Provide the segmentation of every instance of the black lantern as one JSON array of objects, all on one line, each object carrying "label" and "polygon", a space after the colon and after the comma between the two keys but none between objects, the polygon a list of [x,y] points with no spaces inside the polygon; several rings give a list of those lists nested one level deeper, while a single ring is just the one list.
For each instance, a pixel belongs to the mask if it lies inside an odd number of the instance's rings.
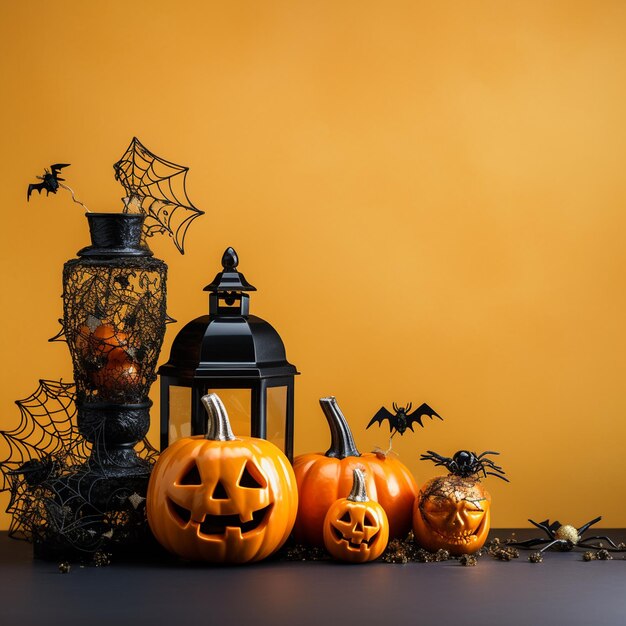
[{"label": "black lantern", "polygon": [[191,435],[204,434],[206,430],[205,411],[200,398],[208,393],[217,392],[228,403],[229,393],[234,389],[243,419],[248,422],[250,435],[271,440],[282,449],[291,461],[293,453],[294,377],[298,373],[296,367],[287,361],[284,344],[276,330],[266,321],[249,313],[249,291],[257,291],[237,269],[238,259],[235,249],[228,247],[222,258],[223,269],[204,290],[209,292],[209,314],[195,319],[182,328],[173,342],[169,361],[159,368],[161,383],[161,451],[169,444],[173,421],[188,425]]}]

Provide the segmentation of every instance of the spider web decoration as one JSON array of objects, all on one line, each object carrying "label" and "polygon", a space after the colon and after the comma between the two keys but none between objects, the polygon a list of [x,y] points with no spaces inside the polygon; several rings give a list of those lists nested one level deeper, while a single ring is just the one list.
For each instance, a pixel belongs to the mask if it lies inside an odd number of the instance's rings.
[{"label": "spider web decoration", "polygon": [[0,491],[9,490],[13,473],[23,466],[24,462],[30,462],[35,472],[35,461],[61,454],[70,460],[73,456],[76,463],[85,456],[84,450],[75,450],[66,444],[79,440],[79,435],[73,419],[76,413],[74,401],[74,383],[65,383],[61,381],[40,380],[38,389],[28,398],[16,401],[20,414],[20,421],[17,427],[10,431],[0,431],[0,450],[7,455],[0,460],[0,472],[2,480]]},{"label": "spider web decoration", "polygon": [[192,221],[205,213],[193,205],[187,194],[186,187],[186,179],[188,168],[166,160],[152,153],[135,136],[125,153],[114,166],[116,180],[120,181],[127,193],[124,212],[137,212],[145,214],[144,233],[147,238],[157,233],[166,233],[171,237],[180,253],[184,255],[184,241],[186,233]]},{"label": "spider web decoration", "polygon": [[58,321],[60,328],[56,334],[52,337],[48,339],[48,342],[56,342],[67,343],[67,339],[65,333],[64,322],[62,318],[59,318]]},{"label": "spider web decoration", "polygon": [[[32,542],[38,555],[45,558],[93,556],[97,551],[114,549],[116,545],[129,545],[145,538],[147,530],[144,503],[148,477],[110,479],[98,472],[99,460],[91,454],[92,445],[81,436],[76,425],[75,384],[41,379],[37,390],[27,398],[16,401],[20,411],[20,423],[11,431],[0,431],[0,492],[9,491],[9,503],[6,510],[11,516],[9,531],[11,537]],[[153,466],[158,453],[145,438],[137,446],[138,456],[149,466]]]}]

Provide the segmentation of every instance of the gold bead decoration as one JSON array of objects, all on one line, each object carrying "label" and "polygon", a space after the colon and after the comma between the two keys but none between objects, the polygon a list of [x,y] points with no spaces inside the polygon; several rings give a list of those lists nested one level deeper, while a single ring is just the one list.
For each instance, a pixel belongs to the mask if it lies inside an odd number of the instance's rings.
[{"label": "gold bead decoration", "polygon": [[577,529],[573,526],[569,525],[563,525],[558,528],[555,533],[555,538],[560,540],[564,540],[568,541],[574,545],[578,543],[580,539]]}]

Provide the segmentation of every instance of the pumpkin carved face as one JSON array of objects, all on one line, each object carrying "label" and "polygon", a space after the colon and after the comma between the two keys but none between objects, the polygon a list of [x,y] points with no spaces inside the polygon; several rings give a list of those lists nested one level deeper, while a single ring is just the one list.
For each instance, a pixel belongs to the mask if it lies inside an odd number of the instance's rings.
[{"label": "pumpkin carved face", "polygon": [[477,478],[450,475],[436,478],[426,483],[420,491],[415,503],[413,521],[413,525],[416,541],[423,547],[431,551],[436,551],[442,548],[450,551],[452,555],[470,554],[477,551],[485,544],[490,526],[490,510],[491,498]]},{"label": "pumpkin carved face", "polygon": [[332,556],[338,559],[355,563],[361,563],[378,558],[386,548],[389,535],[389,527],[387,517],[383,508],[377,503],[368,499],[365,486],[365,480],[363,472],[357,468],[354,472],[353,488],[349,496],[336,501],[327,512],[324,522],[324,544]]},{"label": "pumpkin carved face", "polygon": [[500,453],[493,451],[486,451],[480,454],[464,450],[457,451],[450,459],[430,450],[421,455],[421,460],[429,460],[448,469],[449,475],[432,479],[423,486],[416,499],[413,512],[413,528],[416,541],[425,548],[431,551],[446,549],[454,556],[476,552],[485,544],[490,527],[490,510],[491,498],[480,482],[480,475],[491,475],[508,482],[504,470],[489,457]]},{"label": "pumpkin carved face", "polygon": [[210,426],[207,435],[180,439],[163,452],[153,471],[149,485],[147,503],[148,521],[155,536],[165,548],[185,558],[215,562],[240,563],[259,560],[274,552],[287,538],[294,523],[297,510],[297,495],[293,471],[287,459],[277,447],[267,441],[250,437],[234,438],[223,406],[215,394],[203,398],[212,419],[222,420],[221,435]]}]

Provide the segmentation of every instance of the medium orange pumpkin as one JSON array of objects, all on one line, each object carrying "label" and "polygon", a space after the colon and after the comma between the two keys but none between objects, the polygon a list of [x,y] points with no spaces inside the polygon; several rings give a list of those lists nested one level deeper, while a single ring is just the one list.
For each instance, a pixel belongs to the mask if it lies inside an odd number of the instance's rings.
[{"label": "medium orange pumpkin", "polygon": [[202,397],[208,416],[207,434],[179,439],[162,453],[153,470],[149,483],[146,506],[149,525],[157,540],[168,550],[184,558],[221,563],[241,563],[261,560],[277,550],[289,536],[295,520],[297,509],[297,491],[293,471],[286,456],[273,444],[265,440],[251,437],[234,437],[225,408],[216,393]]},{"label": "medium orange pumpkin", "polygon": [[387,545],[389,536],[388,519],[382,506],[368,498],[363,470],[356,468],[353,472],[353,485],[350,494],[345,498],[337,500],[330,508],[325,516],[323,532],[324,544],[330,554],[337,559],[353,563],[361,563],[377,559],[384,551]]},{"label": "medium orange pumpkin", "polygon": [[323,528],[325,516],[332,504],[351,489],[353,478],[353,471],[356,467],[365,469],[368,497],[382,505],[389,520],[389,534],[391,538],[405,538],[411,527],[412,509],[418,489],[414,479],[407,467],[396,458],[370,453],[360,454],[356,447],[349,426],[334,397],[320,398],[320,404],[329,424],[331,433],[331,446],[326,453],[312,453],[300,455],[294,459],[294,468],[299,494],[298,514],[294,528],[294,537],[297,542],[323,547]]}]

